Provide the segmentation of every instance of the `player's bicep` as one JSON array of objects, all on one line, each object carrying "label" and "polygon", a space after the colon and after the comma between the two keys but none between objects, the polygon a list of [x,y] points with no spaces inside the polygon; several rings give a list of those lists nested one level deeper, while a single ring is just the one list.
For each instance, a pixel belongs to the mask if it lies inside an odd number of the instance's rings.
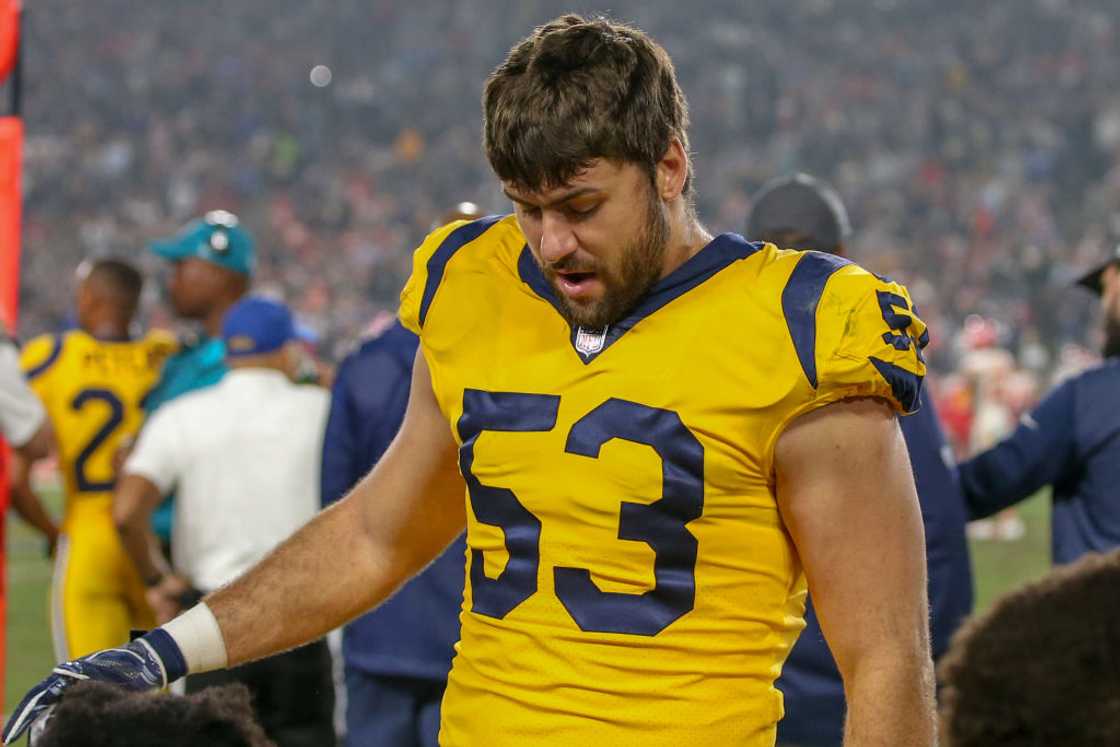
[{"label": "player's bicep", "polygon": [[123,476],[118,482],[114,490],[113,509],[114,523],[120,528],[126,528],[140,526],[146,527],[150,516],[162,501],[163,493],[157,485],[143,475],[132,473]]},{"label": "player's bicep", "polygon": [[886,403],[873,399],[842,401],[799,418],[783,433],[776,450],[777,491],[783,519],[795,542],[809,582],[810,591],[829,645],[846,680],[866,655],[885,653],[898,657],[928,658],[928,625],[924,535],[908,455],[897,421]]},{"label": "player's bicep", "polygon": [[418,351],[413,372],[409,401],[400,431],[372,472],[358,483],[347,499],[360,504],[363,527],[372,544],[382,553],[389,553],[412,573],[437,554],[462,532],[465,525],[464,485],[458,470],[457,446],[433,393],[429,370],[422,352]]}]

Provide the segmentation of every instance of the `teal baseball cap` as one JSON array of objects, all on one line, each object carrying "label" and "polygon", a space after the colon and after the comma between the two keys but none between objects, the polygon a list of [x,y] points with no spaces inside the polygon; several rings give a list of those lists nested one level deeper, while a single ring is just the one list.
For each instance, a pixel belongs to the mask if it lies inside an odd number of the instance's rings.
[{"label": "teal baseball cap", "polygon": [[148,246],[154,253],[171,261],[177,261],[193,257],[208,261],[235,272],[247,275],[252,274],[254,263],[254,242],[249,233],[240,225],[237,216],[225,210],[213,210],[186,225],[174,236],[154,241]]}]

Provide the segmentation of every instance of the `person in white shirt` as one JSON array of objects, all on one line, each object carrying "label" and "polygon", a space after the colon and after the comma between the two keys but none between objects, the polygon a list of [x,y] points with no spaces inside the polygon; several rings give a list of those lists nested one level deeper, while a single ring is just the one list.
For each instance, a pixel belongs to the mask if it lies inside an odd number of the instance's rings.
[{"label": "person in white shirt", "polygon": [[29,386],[20,367],[19,350],[0,325],[0,434],[13,449],[15,457],[11,464],[10,484],[11,488],[11,505],[22,518],[41,532],[47,540],[50,553],[58,538],[58,527],[31,490],[26,470],[26,465],[47,455],[53,446],[53,436],[44,406]]},{"label": "person in white shirt", "polygon": [[[201,596],[238,577],[318,512],[321,445],[329,408],[329,393],[320,387],[293,383],[301,358],[292,315],[283,303],[252,296],[233,305],[222,322],[229,373],[214,386],[184,395],[158,410],[146,424],[126,464],[116,490],[114,516],[126,547],[149,588],[148,599],[162,623]],[[333,744],[333,689],[328,648],[322,640],[309,646],[226,672],[187,678],[187,692],[232,681],[244,682],[253,691],[257,714],[270,737],[281,746]],[[171,563],[164,557],[150,525],[151,514],[170,490],[176,490]]]}]

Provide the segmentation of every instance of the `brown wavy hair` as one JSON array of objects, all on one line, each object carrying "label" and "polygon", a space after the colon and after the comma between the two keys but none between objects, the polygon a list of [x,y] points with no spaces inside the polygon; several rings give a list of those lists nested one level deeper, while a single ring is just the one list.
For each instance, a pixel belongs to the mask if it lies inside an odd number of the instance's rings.
[{"label": "brown wavy hair", "polygon": [[[688,106],[667,52],[641,30],[600,17],[588,19],[570,13],[541,26],[512,48],[504,62],[493,71],[486,82],[483,98],[485,152],[494,171],[500,179],[530,192],[563,185],[599,158],[638,165],[653,178],[655,167],[676,137],[688,153]],[[691,196],[691,164],[684,194]]]},{"label": "brown wavy hair", "polygon": [[1106,747],[1120,742],[1120,550],[1104,555],[1091,555],[1070,566],[1057,569],[1039,581],[999,599],[989,611],[965,624],[955,635],[950,648],[939,665],[943,747]]},{"label": "brown wavy hair", "polygon": [[34,742],[35,747],[159,747],[276,747],[254,718],[249,690],[241,683],[209,688],[188,696],[132,692],[104,682],[86,681],[72,685],[54,711],[41,737]]}]

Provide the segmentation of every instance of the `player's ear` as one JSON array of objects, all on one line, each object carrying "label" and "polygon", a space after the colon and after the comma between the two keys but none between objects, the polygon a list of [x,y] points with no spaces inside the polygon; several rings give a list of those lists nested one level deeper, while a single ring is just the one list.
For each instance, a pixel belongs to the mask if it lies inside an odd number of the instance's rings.
[{"label": "player's ear", "polygon": [[689,162],[688,155],[682,143],[677,137],[673,137],[665,153],[655,167],[655,184],[659,197],[665,201],[670,201],[679,196],[683,191],[689,174]]}]

